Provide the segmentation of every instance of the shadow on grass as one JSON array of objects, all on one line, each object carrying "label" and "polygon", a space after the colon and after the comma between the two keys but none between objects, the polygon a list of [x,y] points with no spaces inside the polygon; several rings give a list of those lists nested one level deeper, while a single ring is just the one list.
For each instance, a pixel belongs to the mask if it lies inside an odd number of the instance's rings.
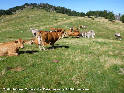
[{"label": "shadow on grass", "polygon": [[65,38],[70,38],[71,37],[72,38],[79,38],[83,36],[71,36],[69,37],[64,37]]},{"label": "shadow on grass", "polygon": [[46,48],[48,49],[52,49],[63,48],[69,48],[69,46],[67,46],[56,44],[57,46]]},{"label": "shadow on grass", "polygon": [[27,50],[29,51],[19,51],[19,54],[25,54],[25,53],[29,54],[33,54],[39,51]]},{"label": "shadow on grass", "polygon": [[70,38],[80,38],[80,36],[73,36]]}]

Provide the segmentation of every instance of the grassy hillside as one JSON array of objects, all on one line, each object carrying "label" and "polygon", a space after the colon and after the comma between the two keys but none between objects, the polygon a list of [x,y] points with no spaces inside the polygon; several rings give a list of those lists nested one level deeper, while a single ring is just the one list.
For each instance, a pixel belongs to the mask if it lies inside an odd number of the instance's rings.
[{"label": "grassy hillside", "polygon": [[[9,16],[0,17],[0,42],[15,40],[19,38],[28,39],[32,38],[32,34],[29,30],[31,27],[34,28],[46,30],[49,30],[50,27],[60,27],[66,29],[73,26],[78,27],[76,26],[82,25],[86,25],[89,27],[85,31],[93,29],[96,33],[95,39],[79,38],[65,38],[60,40],[56,42],[56,46],[54,50],[47,46],[48,50],[44,51],[39,51],[38,47],[34,45],[25,45],[25,48],[20,50],[20,55],[16,57],[15,56],[11,57],[0,57],[0,92],[10,93],[10,91],[4,91],[3,92],[2,88],[36,88],[34,89],[41,88],[60,89],[71,88],[75,88],[75,91],[68,90],[60,91],[42,91],[44,93],[51,92],[72,93],[79,93],[83,92],[92,93],[123,93],[124,91],[124,51],[124,40],[121,41],[115,40],[114,33],[116,32],[120,32],[123,38],[124,32],[124,24],[117,22],[113,23],[106,20],[102,18],[98,18],[94,20],[87,18],[75,17],[71,17],[66,15],[47,12],[43,10],[33,9],[24,9],[26,10],[16,12],[17,14]],[[23,92],[26,93],[40,93],[42,92],[37,90],[33,91],[24,89],[24,91],[11,91],[13,93]],[[88,90],[80,90],[76,91],[76,89],[81,89],[90,89]],[[53,62],[57,60],[59,62]],[[9,69],[12,68],[13,70]]]}]

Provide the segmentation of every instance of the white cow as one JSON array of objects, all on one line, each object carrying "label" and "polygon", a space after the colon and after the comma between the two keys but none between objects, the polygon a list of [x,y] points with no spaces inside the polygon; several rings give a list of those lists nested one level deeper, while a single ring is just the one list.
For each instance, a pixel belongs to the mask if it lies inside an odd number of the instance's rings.
[{"label": "white cow", "polygon": [[89,38],[92,37],[90,38],[94,38],[95,34],[94,30],[91,30],[87,32],[82,32],[82,37],[87,38],[85,37]]},{"label": "white cow", "polygon": [[36,33],[40,31],[37,29],[30,28],[31,32],[32,32],[33,36],[36,36]]},{"label": "white cow", "polygon": [[122,40],[120,33],[115,33],[116,40],[117,39]]}]

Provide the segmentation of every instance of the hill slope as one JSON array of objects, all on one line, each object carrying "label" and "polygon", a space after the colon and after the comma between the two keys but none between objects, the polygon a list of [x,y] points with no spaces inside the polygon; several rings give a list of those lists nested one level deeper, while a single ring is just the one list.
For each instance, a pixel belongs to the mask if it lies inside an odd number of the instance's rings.
[{"label": "hill slope", "polygon": [[[87,25],[88,27],[87,31],[93,29],[96,33],[96,39],[78,38],[65,38],[60,40],[56,42],[56,48],[53,50],[49,48],[47,51],[39,51],[38,47],[34,45],[26,45],[25,48],[20,50],[20,55],[17,57],[0,57],[0,91],[2,90],[1,88],[36,88],[34,89],[41,88],[51,88],[49,89],[58,88],[62,89],[69,88],[85,88],[90,89],[86,92],[94,93],[98,93],[102,92],[107,93],[123,93],[124,89],[123,90],[124,84],[124,72],[123,74],[124,68],[124,55],[123,44],[124,46],[123,40],[121,41],[115,40],[114,35],[115,32],[119,32],[124,36],[124,24],[118,22],[112,23],[106,20],[101,18],[93,20],[88,18],[78,17],[71,17],[66,15],[54,13],[50,13],[43,10],[33,9],[26,9],[22,11],[18,11],[15,15],[0,17],[0,42],[8,41],[12,40],[16,40],[17,38],[28,39],[32,38],[32,34],[29,30],[31,27],[39,29],[47,30],[51,27],[59,27],[67,29],[73,26],[77,27],[80,25]],[[79,93],[83,91],[74,91],[72,92]],[[58,60],[58,63],[53,62],[54,60]],[[10,70],[11,67],[15,70]],[[66,90],[62,92],[67,92]],[[39,93],[42,91],[38,91]],[[16,69],[21,69],[19,70]]]}]

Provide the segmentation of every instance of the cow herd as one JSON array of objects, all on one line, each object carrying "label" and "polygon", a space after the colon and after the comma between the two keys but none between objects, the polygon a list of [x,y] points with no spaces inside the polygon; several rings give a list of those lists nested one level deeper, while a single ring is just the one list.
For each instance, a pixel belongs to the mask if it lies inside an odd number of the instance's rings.
[{"label": "cow herd", "polygon": [[[51,45],[53,49],[54,47],[54,45],[56,41],[62,39],[62,38],[71,36],[72,37],[80,37],[89,38],[93,38],[95,37],[95,33],[94,30],[91,30],[87,32],[85,31],[82,32],[79,30],[83,29],[87,29],[87,26],[80,25],[82,26],[77,27],[79,28],[71,27],[71,28],[67,30],[60,28],[52,28],[51,26],[50,31],[45,31],[36,29],[32,29],[31,27],[30,31],[32,32],[33,36],[33,38],[29,40],[25,40],[19,39],[18,40],[4,43],[0,43],[0,56],[17,56],[19,52],[19,49],[24,47],[24,44],[36,44],[39,48],[41,50],[46,50],[45,47],[47,45]],[[115,33],[115,37],[121,39],[120,33]]]},{"label": "cow herd", "polygon": [[79,26],[79,28],[71,27],[71,28],[67,30],[60,28],[50,28],[50,31],[42,31],[35,29],[31,29],[33,36],[35,36],[34,40],[32,42],[39,46],[40,51],[41,50],[45,50],[44,46],[49,45],[51,45],[54,49],[54,43],[58,40],[62,39],[62,38],[71,36],[74,37],[80,37],[91,38],[89,37],[94,38],[95,37],[95,33],[94,30],[91,30],[87,32],[80,32],[80,29],[85,29],[88,27],[84,26]]}]

